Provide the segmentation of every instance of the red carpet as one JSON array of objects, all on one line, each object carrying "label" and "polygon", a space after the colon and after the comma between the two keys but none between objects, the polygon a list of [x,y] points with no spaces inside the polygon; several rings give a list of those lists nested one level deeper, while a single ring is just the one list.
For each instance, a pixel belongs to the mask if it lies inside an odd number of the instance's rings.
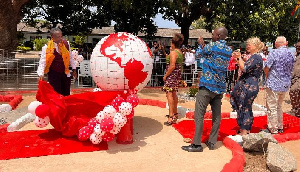
[{"label": "red carpet", "polygon": [[85,142],[80,142],[76,136],[72,137],[64,137],[58,132],[53,129],[47,130],[31,130],[27,131],[7,132],[3,132],[3,126],[0,133],[0,160],[3,160],[19,158],[36,157],[41,156],[66,154],[80,152],[89,152],[103,150],[107,150],[108,146],[106,142],[102,142],[98,145],[93,145],[89,140]]},{"label": "red carpet", "polygon": [[[230,135],[234,135],[236,134],[236,130],[240,129],[239,128],[237,124],[236,119],[222,119],[218,139],[218,141],[222,141],[226,136]],[[295,117],[287,114],[284,114],[283,118],[284,128],[284,133],[280,135],[283,135],[289,133],[295,133],[295,134],[300,132],[300,118]],[[183,137],[184,138],[189,138],[193,139],[195,127],[194,124],[194,120],[185,120],[178,123],[179,124],[174,124],[173,126]],[[265,129],[267,125],[267,118],[266,116],[263,116],[259,117],[255,117],[251,132],[254,133],[258,133],[261,129]],[[210,132],[212,124],[212,120],[204,120],[203,134],[202,138],[202,142],[206,141],[209,137]]]}]

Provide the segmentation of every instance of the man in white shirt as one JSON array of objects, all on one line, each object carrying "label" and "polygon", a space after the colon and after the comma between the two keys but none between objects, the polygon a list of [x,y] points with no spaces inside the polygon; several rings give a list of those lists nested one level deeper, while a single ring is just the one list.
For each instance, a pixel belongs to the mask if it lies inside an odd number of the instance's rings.
[{"label": "man in white shirt", "polygon": [[65,96],[71,95],[70,94],[71,78],[71,74],[69,69],[69,65],[73,66],[72,67],[72,74],[75,80],[77,77],[76,68],[72,54],[70,51],[70,46],[68,42],[64,38],[63,40],[62,31],[58,28],[54,28],[50,30],[51,39],[42,49],[41,57],[39,63],[37,73],[39,76],[39,80],[44,80],[44,74],[48,74],[48,81],[55,91]]}]

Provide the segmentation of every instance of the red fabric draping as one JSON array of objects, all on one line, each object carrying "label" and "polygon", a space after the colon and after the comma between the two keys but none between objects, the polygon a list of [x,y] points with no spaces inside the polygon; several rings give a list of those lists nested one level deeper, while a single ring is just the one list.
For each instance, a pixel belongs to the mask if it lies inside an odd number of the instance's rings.
[{"label": "red fabric draping", "polygon": [[79,94],[72,95],[64,97],[60,94],[56,93],[50,84],[44,81],[39,81],[39,88],[36,97],[36,99],[44,104],[48,105],[50,109],[50,117],[49,115],[51,125],[58,131],[62,132],[63,135],[67,136],[71,136],[76,135],[80,128],[87,125],[88,121],[92,118],[96,116],[105,106],[110,104],[113,99],[119,95],[123,95],[123,91],[110,91],[90,92]]}]

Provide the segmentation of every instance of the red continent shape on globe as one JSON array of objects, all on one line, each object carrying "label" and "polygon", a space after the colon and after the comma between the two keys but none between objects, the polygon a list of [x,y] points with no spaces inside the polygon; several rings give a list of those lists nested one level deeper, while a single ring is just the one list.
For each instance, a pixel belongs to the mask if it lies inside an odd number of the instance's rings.
[{"label": "red continent shape on globe", "polygon": [[[118,33],[113,33],[108,36],[101,46],[100,50],[101,54],[102,54],[118,64],[121,68],[124,68],[124,74],[127,79],[128,79],[128,83],[129,89],[133,89],[145,80],[147,76],[147,72],[143,72],[144,65],[141,62],[134,59],[132,61],[128,61],[125,66],[122,66],[121,63],[122,59],[119,57],[114,58],[116,54],[116,53],[109,55],[105,53],[106,48],[113,46],[113,45],[118,48],[122,53],[123,49],[122,47],[124,41],[128,41],[129,37],[124,33],[122,33],[119,37]],[[148,51],[151,56],[151,52],[148,46],[147,47]]]},{"label": "red continent shape on globe", "polygon": [[129,39],[128,36],[123,33],[119,36],[118,37],[118,33],[113,33],[112,35],[111,33],[103,43],[101,46],[100,51],[103,55],[109,58],[113,61],[117,62],[120,67],[122,67],[121,64],[121,57],[118,57],[114,58],[116,54],[117,53],[114,53],[110,55],[106,54],[105,50],[107,49],[105,48],[111,47],[113,45],[118,48],[119,48],[122,53],[123,51],[123,47],[122,49],[123,42],[128,40]]},{"label": "red continent shape on globe", "polygon": [[133,89],[145,80],[147,76],[147,72],[143,72],[144,65],[139,61],[134,60],[132,61],[128,61],[124,69],[124,76],[128,79],[128,83],[129,89]]}]

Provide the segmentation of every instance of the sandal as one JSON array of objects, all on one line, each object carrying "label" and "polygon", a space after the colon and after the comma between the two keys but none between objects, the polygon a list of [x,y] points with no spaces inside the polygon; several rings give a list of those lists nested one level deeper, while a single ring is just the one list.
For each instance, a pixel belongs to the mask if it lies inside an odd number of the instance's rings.
[{"label": "sandal", "polygon": [[177,118],[176,119],[175,115],[172,116],[168,118],[169,120],[169,118],[173,120],[164,122],[164,125],[169,126],[173,125],[171,124],[176,124]]},{"label": "sandal", "polygon": [[174,115],[177,121],[178,117],[179,119],[179,114],[177,113],[174,114]]},{"label": "sandal", "polygon": [[[178,113],[175,113],[174,115],[178,120],[179,116],[178,118]],[[169,115],[165,115],[165,117],[169,118]]]}]

